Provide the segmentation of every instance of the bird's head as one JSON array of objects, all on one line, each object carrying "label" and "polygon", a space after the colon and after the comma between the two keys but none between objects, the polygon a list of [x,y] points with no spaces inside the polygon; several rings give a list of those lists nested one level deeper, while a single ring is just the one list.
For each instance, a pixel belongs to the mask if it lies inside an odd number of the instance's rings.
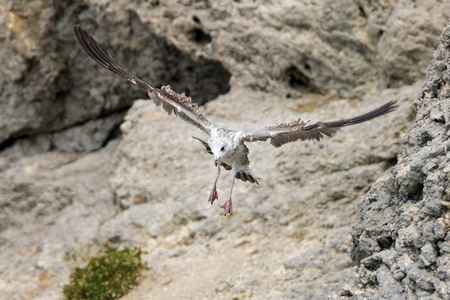
[{"label": "bird's head", "polygon": [[231,146],[228,141],[224,140],[216,140],[214,141],[210,141],[209,145],[214,156],[214,162],[216,167],[221,164],[222,159],[227,157],[231,152]]}]

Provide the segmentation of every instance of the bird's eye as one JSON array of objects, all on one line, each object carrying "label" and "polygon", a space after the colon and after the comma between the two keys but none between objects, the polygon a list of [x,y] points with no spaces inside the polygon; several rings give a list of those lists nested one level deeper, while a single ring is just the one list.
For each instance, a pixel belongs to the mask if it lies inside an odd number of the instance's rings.
[{"label": "bird's eye", "polygon": [[224,151],[225,150],[225,146],[221,146],[223,147],[219,150]]}]

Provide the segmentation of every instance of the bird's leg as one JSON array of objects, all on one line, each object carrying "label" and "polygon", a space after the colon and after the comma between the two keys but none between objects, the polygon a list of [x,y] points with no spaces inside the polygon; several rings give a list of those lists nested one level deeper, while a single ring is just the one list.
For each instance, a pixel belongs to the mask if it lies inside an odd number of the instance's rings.
[{"label": "bird's leg", "polygon": [[225,216],[229,213],[231,216],[233,212],[232,205],[232,193],[235,181],[235,177],[233,176],[231,188],[229,199],[220,207],[224,209],[224,214]]},{"label": "bird's leg", "polygon": [[209,199],[208,201],[212,204],[217,198],[218,200],[218,195],[217,191],[216,186],[220,173],[220,164],[218,167],[218,170],[214,185],[213,186],[212,190],[210,194]]}]

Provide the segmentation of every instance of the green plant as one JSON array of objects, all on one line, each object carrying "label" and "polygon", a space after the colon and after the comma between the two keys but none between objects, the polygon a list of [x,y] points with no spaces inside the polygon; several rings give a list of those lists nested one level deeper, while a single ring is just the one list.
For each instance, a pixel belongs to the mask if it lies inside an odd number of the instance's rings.
[{"label": "green plant", "polygon": [[89,299],[96,300],[120,298],[137,285],[141,271],[146,268],[146,264],[142,262],[141,256],[144,252],[139,248],[131,249],[126,247],[122,251],[109,245],[105,245],[105,253],[101,256],[92,258],[85,268],[77,268],[71,275],[71,282],[63,287],[63,291],[65,295],[69,300],[74,299]]},{"label": "green plant", "polygon": [[412,121],[413,120],[416,118],[417,112],[415,106],[411,106],[410,109],[408,116],[408,120]]}]

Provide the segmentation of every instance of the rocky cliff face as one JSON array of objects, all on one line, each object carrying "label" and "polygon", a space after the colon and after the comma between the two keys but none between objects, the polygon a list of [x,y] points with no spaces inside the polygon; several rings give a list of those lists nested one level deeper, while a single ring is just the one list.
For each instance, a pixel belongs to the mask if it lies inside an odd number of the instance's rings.
[{"label": "rocky cliff face", "polygon": [[364,197],[359,207],[356,221],[352,231],[353,241],[351,252],[352,259],[358,266],[358,284],[364,288],[362,295],[369,298],[388,299],[386,298],[407,299],[411,295],[446,299],[450,299],[450,237],[448,233],[450,218],[449,210],[450,198],[450,92],[450,26],[442,32],[440,45],[435,53],[419,98],[414,101],[417,112],[416,120],[403,140],[399,156],[399,161],[390,174],[384,176],[375,183],[370,191]]},{"label": "rocky cliff face", "polygon": [[[304,299],[332,297],[380,298],[417,296],[439,298],[448,296],[447,230],[448,182],[448,29],[444,30],[438,52],[439,36],[450,12],[449,4],[431,1],[386,3],[382,1],[261,1],[145,1],[134,3],[127,1],[8,1],[0,6],[0,111],[0,231],[0,299],[23,298],[58,299],[73,267],[81,265],[106,242],[123,246],[142,246],[151,270],[138,288],[126,297],[130,299],[161,298],[283,298]],[[394,113],[361,125],[341,130],[334,138],[318,143],[294,143],[276,149],[262,142],[249,145],[253,171],[262,178],[260,186],[238,183],[234,190],[235,215],[224,218],[219,207],[228,195],[231,177],[225,170],[219,180],[219,201],[210,207],[206,201],[216,173],[211,157],[192,136],[205,137],[194,128],[168,115],[148,101],[132,101],[146,94],[97,66],[78,46],[71,26],[79,22],[126,68],[155,86],[170,84],[174,90],[187,92],[211,121],[231,129],[254,129],[295,119],[330,120],[360,114],[392,99],[401,105]],[[426,67],[433,58],[421,93]],[[411,105],[415,98],[417,117]]]},{"label": "rocky cliff face", "polygon": [[[251,87],[257,90],[277,91],[280,83],[294,88],[308,87],[313,90],[348,97],[359,97],[370,91],[410,84],[422,78],[437,43],[436,39],[447,19],[448,4],[436,5],[435,1],[422,1],[416,5],[403,0],[394,5],[382,1],[321,1],[314,3],[306,1],[284,1],[257,3],[250,1],[239,1],[228,3],[217,1],[143,1],[137,4],[122,0],[109,4],[102,1],[47,1],[35,0],[31,6],[28,1],[5,1],[0,12],[0,24],[4,29],[0,34],[1,63],[0,94],[2,100],[0,110],[0,143],[24,136],[36,136],[40,133],[59,132],[76,125],[81,126],[88,121],[93,122],[131,105],[131,101],[143,95],[132,86],[124,84],[117,78],[92,75],[94,64],[84,54],[73,37],[72,24],[80,23],[109,48],[114,49],[114,57],[158,86],[170,83],[175,90],[185,91],[201,104],[229,91],[230,85]],[[45,134],[40,139],[44,147],[58,149],[61,143],[52,141],[59,138]],[[111,125],[100,124],[96,127],[112,129],[118,123],[111,121]],[[82,150],[94,150],[94,144]]]}]

